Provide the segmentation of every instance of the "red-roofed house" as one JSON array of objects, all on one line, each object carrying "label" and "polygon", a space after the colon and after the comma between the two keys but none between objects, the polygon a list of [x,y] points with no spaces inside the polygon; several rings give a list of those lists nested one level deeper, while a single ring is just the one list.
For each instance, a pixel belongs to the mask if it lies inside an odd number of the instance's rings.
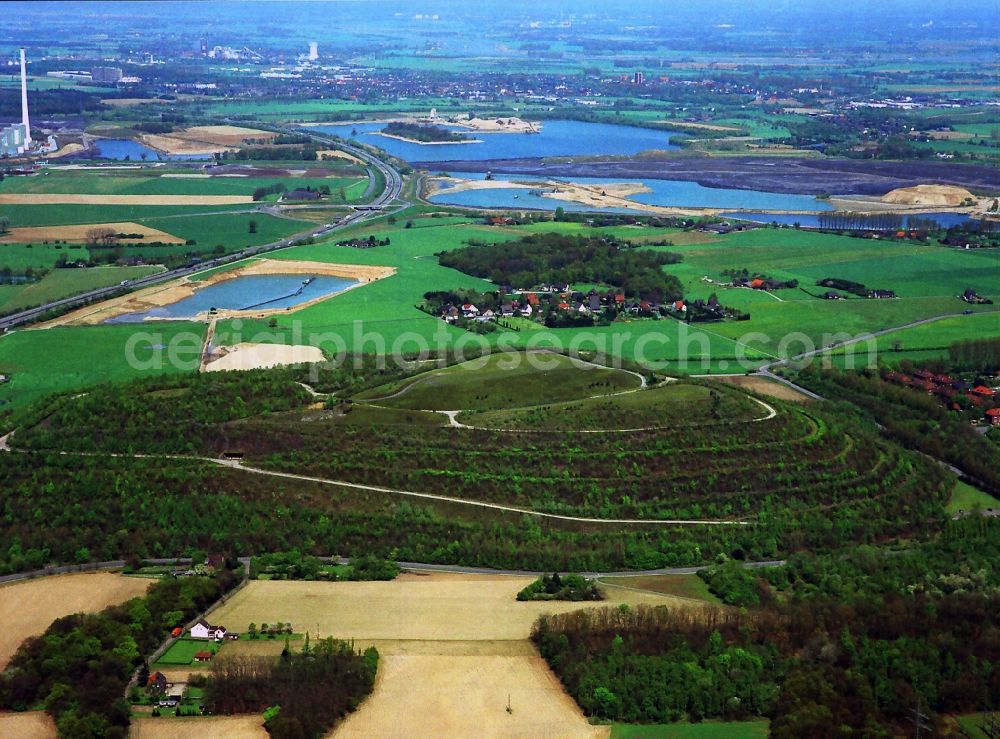
[{"label": "red-roofed house", "polygon": [[1000,427],[1000,408],[991,408],[986,411],[986,415],[987,419],[991,421],[992,426]]},{"label": "red-roofed house", "polygon": [[750,283],[750,287],[756,289],[761,289],[765,287],[765,281],[760,278],[754,278]]},{"label": "red-roofed house", "polygon": [[992,397],[995,393],[992,389],[985,386],[978,386],[973,388],[971,392],[983,397]]}]

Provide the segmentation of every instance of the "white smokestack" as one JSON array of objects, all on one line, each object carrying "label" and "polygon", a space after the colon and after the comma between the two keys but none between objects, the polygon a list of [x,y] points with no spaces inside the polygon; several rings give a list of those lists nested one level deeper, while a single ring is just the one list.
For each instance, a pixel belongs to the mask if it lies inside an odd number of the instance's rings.
[{"label": "white smokestack", "polygon": [[32,142],[30,134],[30,126],[28,109],[27,88],[26,72],[25,49],[21,47],[20,52],[21,84],[22,122],[25,129],[25,147],[29,146]]},{"label": "white smokestack", "polygon": [[318,42],[309,42],[309,46],[308,61],[314,61],[318,60]]}]

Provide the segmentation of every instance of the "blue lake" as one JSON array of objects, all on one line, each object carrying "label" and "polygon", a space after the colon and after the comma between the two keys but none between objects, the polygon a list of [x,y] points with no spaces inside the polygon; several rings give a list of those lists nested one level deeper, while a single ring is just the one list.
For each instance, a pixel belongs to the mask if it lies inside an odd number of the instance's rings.
[{"label": "blue lake", "polygon": [[[633,195],[628,198],[639,203],[662,206],[816,211],[831,210],[830,204],[808,195],[794,195],[758,191],[704,187],[695,182],[671,180],[595,178],[575,177],[571,181],[583,184],[642,183],[652,191]],[[598,208],[531,194],[525,188],[498,188],[450,193],[445,189],[430,197],[431,202],[452,205],[489,208],[525,208],[552,210],[560,206],[569,211],[594,211],[620,213],[638,213],[633,208]],[[541,181],[547,179],[524,175],[510,176],[495,176],[494,180]],[[484,180],[485,173],[459,173],[458,178]]]},{"label": "blue lake", "polygon": [[[796,223],[805,228],[820,228],[819,216],[806,214],[801,215],[762,213],[740,213],[730,212],[719,214],[724,218],[740,219],[769,224],[774,222],[784,225],[792,225]],[[967,214],[949,212],[917,214],[913,217],[920,219],[933,219],[942,227],[946,228],[966,223],[972,220]]]},{"label": "blue lake", "polygon": [[312,281],[305,285],[310,275],[249,275],[217,283],[198,290],[192,295],[173,304],[152,309],[146,312],[125,314],[108,320],[107,323],[137,323],[147,318],[167,318],[190,319],[213,308],[228,310],[243,310],[252,309],[271,310],[291,307],[322,297],[337,294],[357,284],[355,280],[326,276],[311,277]]},{"label": "blue lake", "polygon": [[506,158],[599,155],[630,155],[653,149],[665,150],[678,149],[676,145],[670,143],[671,136],[684,136],[677,132],[666,130],[662,131],[618,125],[555,120],[542,122],[542,130],[539,134],[484,133],[453,126],[447,128],[482,141],[482,143],[444,144],[419,144],[381,136],[376,133],[385,128],[386,123],[359,123],[309,127],[313,130],[376,146],[406,161],[430,161],[479,160]]},{"label": "blue lake", "polygon": [[132,161],[142,161],[142,155],[146,153],[147,161],[170,160],[207,160],[212,158],[206,155],[169,155],[160,153],[153,149],[133,140],[123,139],[96,139],[93,144],[97,150],[96,158],[124,161],[127,156]]}]

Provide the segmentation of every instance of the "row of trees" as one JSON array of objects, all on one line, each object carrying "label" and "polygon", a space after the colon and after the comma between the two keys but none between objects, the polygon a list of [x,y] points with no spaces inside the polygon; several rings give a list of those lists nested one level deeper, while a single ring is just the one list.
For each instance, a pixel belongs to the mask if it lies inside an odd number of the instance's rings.
[{"label": "row of trees", "polygon": [[249,656],[221,657],[213,661],[211,673],[205,688],[205,703],[207,712],[227,715],[263,712],[268,733],[276,739],[296,739],[326,735],[338,719],[355,709],[373,688],[379,657],[377,650],[372,646],[359,655],[349,643],[328,638],[310,646],[308,634],[301,652],[292,651],[287,645],[279,659]]}]

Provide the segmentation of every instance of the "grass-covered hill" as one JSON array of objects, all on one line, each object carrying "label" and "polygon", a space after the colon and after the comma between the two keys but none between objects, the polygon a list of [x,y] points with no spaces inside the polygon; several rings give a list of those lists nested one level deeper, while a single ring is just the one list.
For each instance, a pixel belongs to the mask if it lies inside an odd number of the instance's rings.
[{"label": "grass-covered hill", "polygon": [[[12,444],[24,452],[0,456],[4,496],[4,569],[88,555],[95,558],[176,553],[188,547],[224,544],[241,553],[303,547],[317,554],[394,551],[398,559],[526,568],[586,571],[698,564],[719,554],[752,559],[920,534],[940,524],[951,483],[937,465],[878,437],[875,426],[837,407],[762,401],[731,387],[699,381],[678,381],[642,388],[635,376],[619,370],[577,367],[559,360],[551,370],[566,390],[545,401],[546,370],[503,370],[493,357],[483,370],[433,370],[413,376],[373,368],[333,373],[315,387],[335,394],[318,400],[300,385],[310,375],[292,370],[185,376],[95,388],[82,397],[63,396],[19,414]],[[226,452],[238,452],[258,474],[211,463]],[[520,404],[505,391],[503,371],[519,389]],[[184,454],[191,459],[132,457],[138,454]],[[484,377],[478,392],[467,380]]]}]

